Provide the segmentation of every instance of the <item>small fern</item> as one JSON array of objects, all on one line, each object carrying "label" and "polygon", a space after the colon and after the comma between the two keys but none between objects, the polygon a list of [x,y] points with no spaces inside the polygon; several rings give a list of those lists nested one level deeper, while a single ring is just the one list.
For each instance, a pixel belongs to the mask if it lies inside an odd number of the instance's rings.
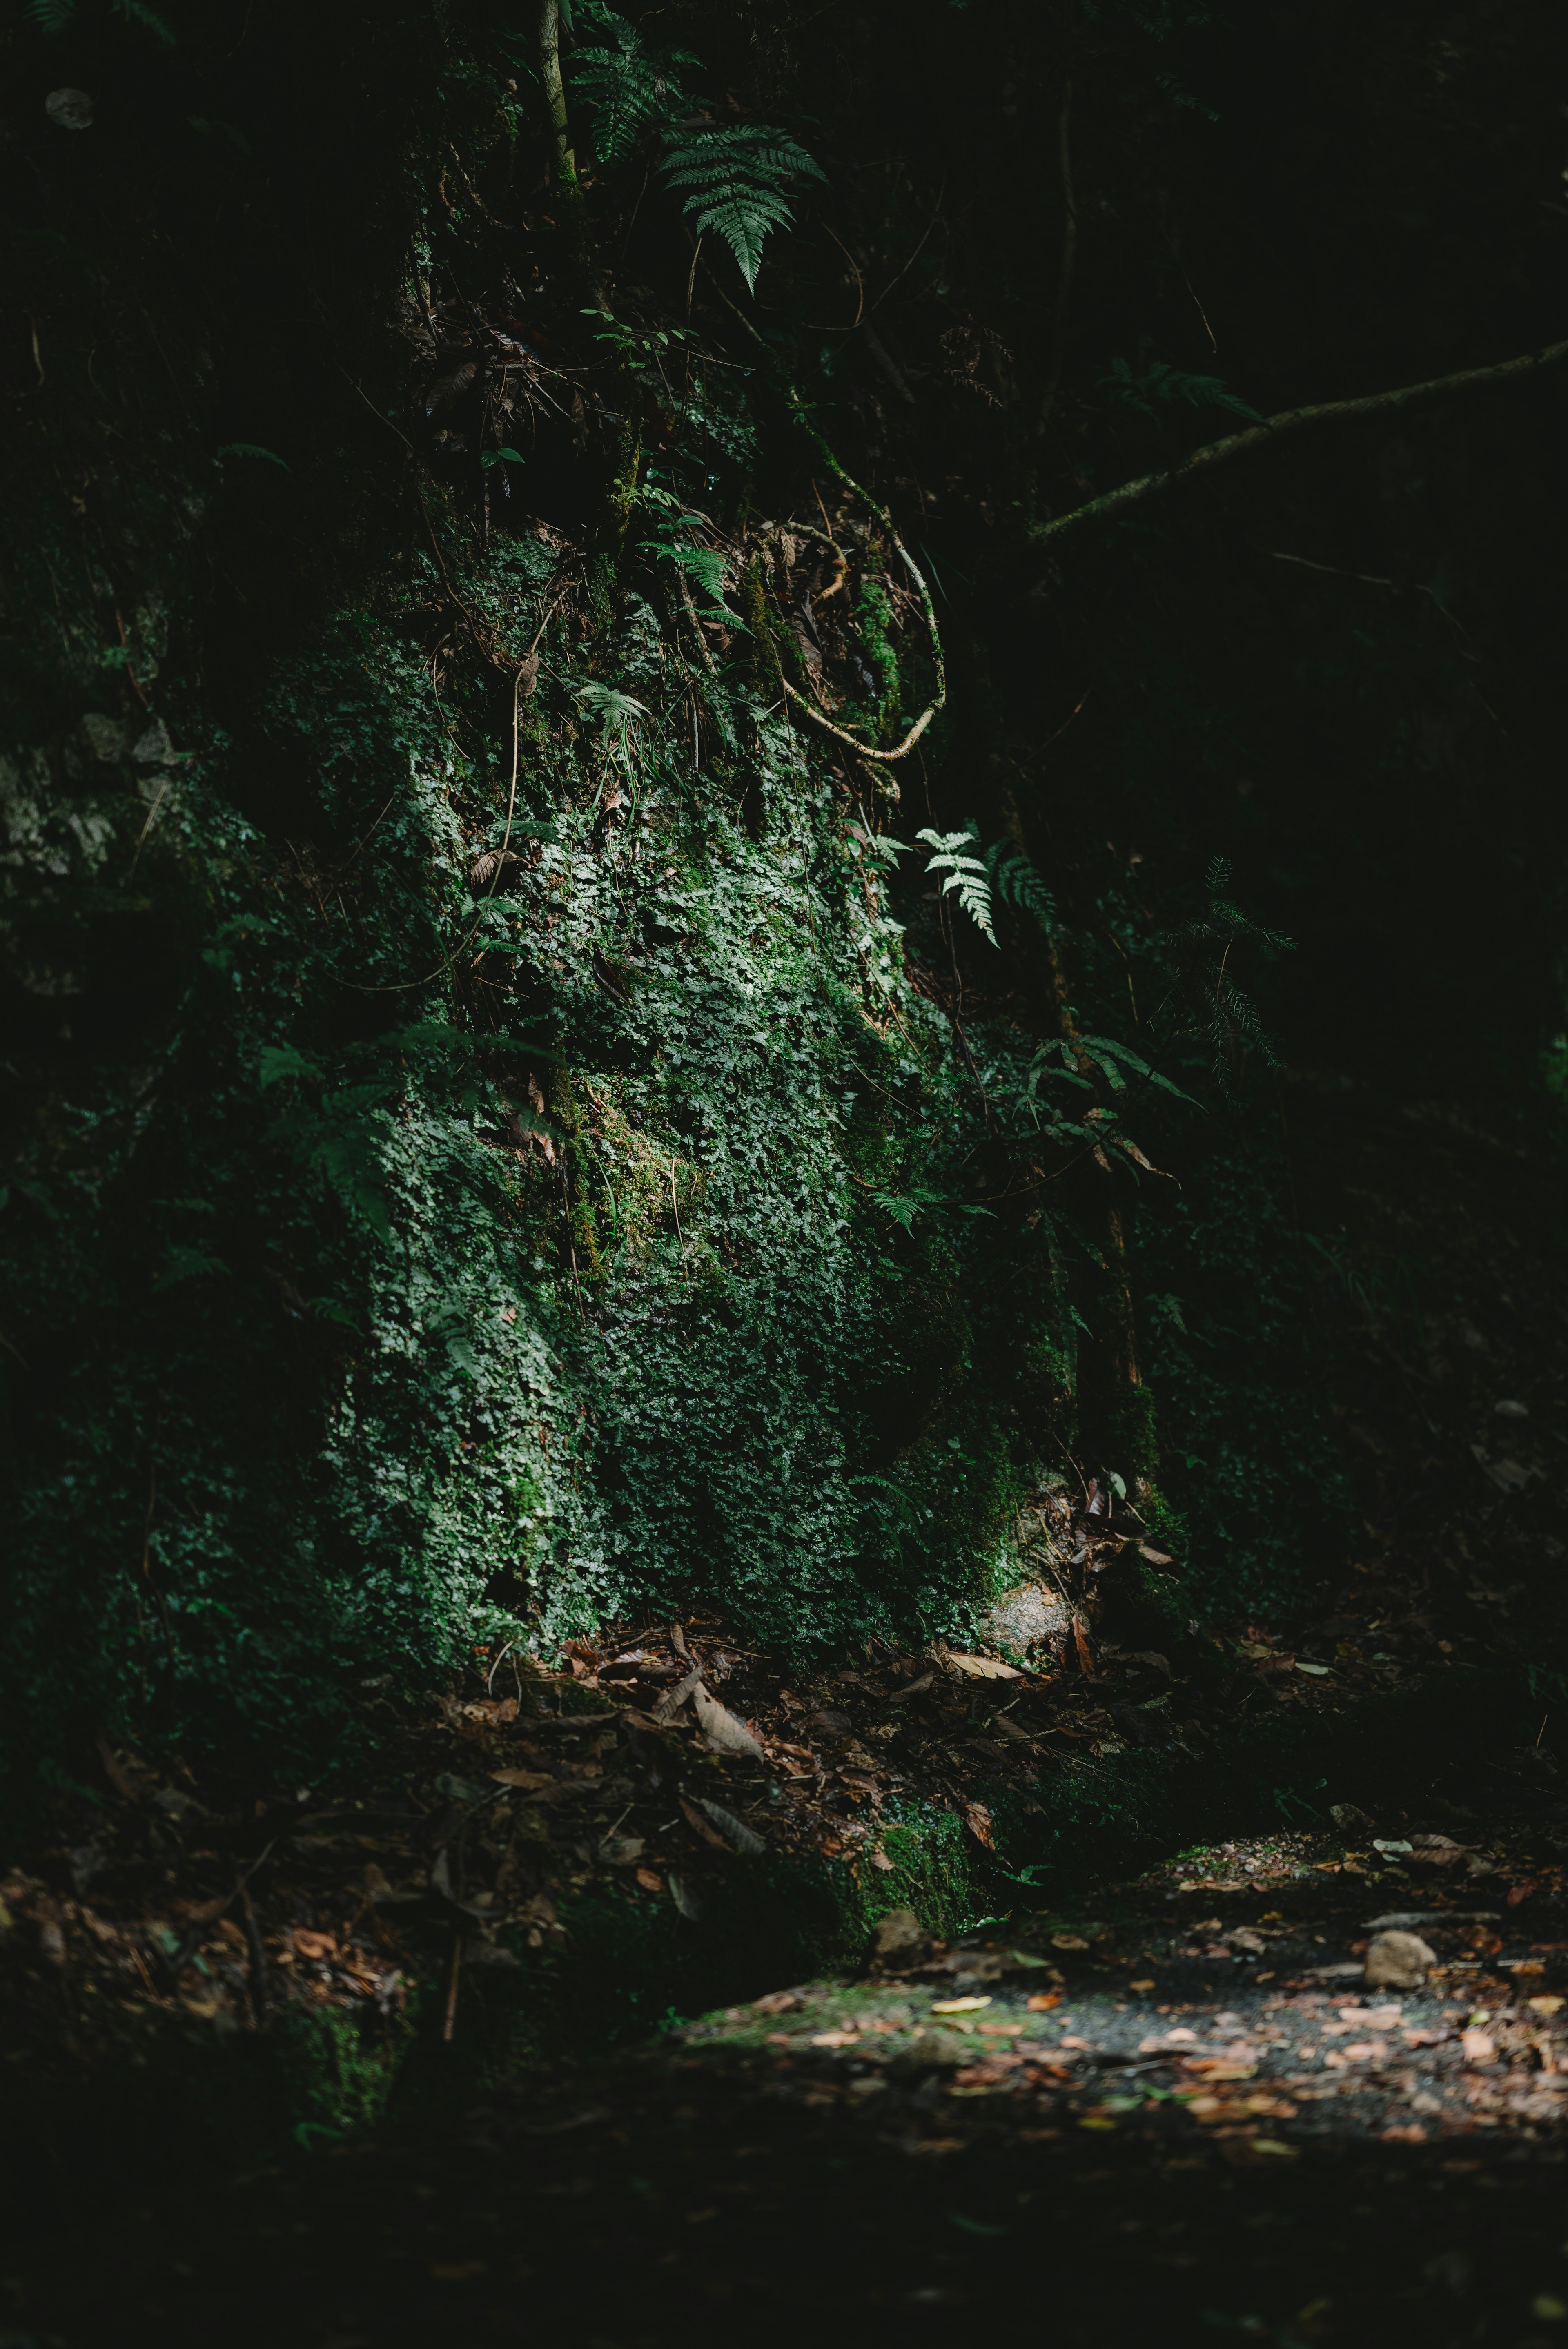
[{"label": "small fern", "polygon": [[571,69],[573,89],[593,108],[593,145],[600,163],[607,167],[624,160],[649,133],[665,143],[659,171],[666,186],[682,195],[684,211],[700,234],[715,234],[727,244],[753,292],[766,235],[794,219],[785,191],[799,177],[826,178],[810,153],[782,129],[761,124],[682,128],[694,107],[676,77],[678,66],[701,66],[688,50],[650,47],[638,29],[604,5],[584,11],[606,37],[603,43],[579,52]]},{"label": "small fern", "polygon": [[794,215],[783,191],[793,179],[808,175],[826,180],[812,156],[788,134],[769,126],[751,124],[680,133],[672,138],[661,170],[668,186],[687,191],[684,208],[700,233],[714,233],[728,243],[750,291],[754,291],[764,241],[770,228],[789,224]]},{"label": "small fern", "polygon": [[1264,421],[1260,412],[1235,394],[1218,378],[1184,373],[1165,362],[1156,361],[1138,376],[1124,359],[1113,360],[1109,374],[1100,379],[1100,388],[1109,390],[1115,399],[1158,421],[1161,411],[1175,406],[1217,409],[1254,423]]},{"label": "small fern", "polygon": [[1004,838],[985,852],[985,862],[994,895],[1033,918],[1048,936],[1054,931],[1057,921],[1056,904],[1039,871],[1018,843]]},{"label": "small fern", "polygon": [[1231,975],[1230,963],[1234,947],[1242,944],[1278,952],[1294,951],[1293,939],[1253,921],[1228,897],[1232,866],[1222,857],[1212,860],[1204,880],[1208,904],[1204,914],[1166,936],[1194,1003],[1194,1033],[1206,1039],[1212,1047],[1214,1071],[1224,1091],[1233,1096],[1239,1092],[1247,1050],[1253,1050],[1267,1068],[1280,1065],[1278,1055],[1264,1029],[1254,999]]},{"label": "small fern", "polygon": [[[166,20],[143,0],[112,0],[113,11],[128,23],[141,26],[166,47],[176,47],[176,36]],[[29,0],[28,13],[36,29],[49,35],[60,34],[71,25],[77,13],[79,0]]]},{"label": "small fern", "polygon": [[599,163],[606,168],[624,160],[648,130],[668,128],[688,106],[673,69],[678,66],[701,64],[692,53],[680,49],[650,47],[638,29],[608,8],[596,12],[596,21],[608,36],[608,44],[577,51],[571,74],[576,92],[593,107],[593,144]]},{"label": "small fern", "polygon": [[607,745],[624,744],[630,730],[649,715],[646,706],[633,697],[596,681],[578,688],[574,698],[598,720],[602,737]]},{"label": "small fern", "polygon": [[980,846],[977,829],[972,821],[965,829],[944,835],[928,828],[917,832],[916,840],[934,850],[925,868],[926,874],[944,874],[941,895],[957,894],[960,905],[993,944],[997,945],[993,921],[991,884],[985,861],[974,852]]}]

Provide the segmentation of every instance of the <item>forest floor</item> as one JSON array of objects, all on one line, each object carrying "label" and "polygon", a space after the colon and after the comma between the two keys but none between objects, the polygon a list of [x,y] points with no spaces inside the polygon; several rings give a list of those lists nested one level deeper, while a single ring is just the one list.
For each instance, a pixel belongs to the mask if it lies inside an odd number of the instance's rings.
[{"label": "forest floor", "polygon": [[[1528,1820],[1540,1800],[1528,1786],[1458,1839],[1376,1837],[1357,1854],[1306,1836],[1220,1847],[1037,1918],[994,1925],[953,1948],[895,1940],[862,1976],[800,1984],[686,2026],[636,2052],[583,2045],[441,2127],[384,2136],[162,2197],[129,2177],[118,2211],[82,2206],[65,2232],[9,2257],[7,2344],[294,2341],[311,2349],[572,2334],[603,2349],[662,2349],[716,2323],[750,2338],[971,2339],[1026,2319],[1071,2344],[1206,2341],[1230,2331],[1267,2344],[1488,2342],[1547,2349],[1568,2321],[1563,2106],[1568,2098],[1568,1831]],[[1377,1929],[1410,1927],[1436,1957],[1415,1991],[1367,1987],[1364,1955]]]},{"label": "forest floor", "polygon": [[[118,2038],[118,2017],[253,2032],[279,2004],[395,2013],[399,1973],[422,1981],[426,2034],[439,2040],[440,1982],[459,2051],[500,1918],[525,1932],[522,2002],[574,1963],[555,1914],[582,1894],[670,1930],[750,1859],[749,1834],[789,1859],[872,1872],[905,1798],[945,1811],[980,1852],[1015,1802],[1027,1819],[1146,1740],[1179,1742],[1190,1770],[1239,1719],[1332,1742],[1399,1691],[1426,1695],[1421,1752],[1389,1754],[1388,1790],[1323,1815],[1287,1798],[1275,1835],[1255,1834],[1266,1788],[1238,1801],[1234,1838],[1148,1867],[1084,1853],[1045,1885],[998,1881],[995,1916],[947,1946],[916,1940],[830,1978],[792,1985],[753,1951],[742,2004],[641,2036],[580,2000],[510,2082],[259,2160],[139,2158],[135,2128],[94,2167],[13,2130],[10,2150],[58,2173],[0,2257],[3,2349],[286,2339],[310,2349],[571,2333],[600,2349],[658,2349],[715,2322],[756,2338],[965,2339],[1027,2320],[1077,2346],[1243,2335],[1279,2349],[1400,2339],[1539,2349],[1567,2338],[1568,1809],[1557,1779],[1564,1705],[1562,1651],[1556,1509],[1568,1327],[1554,1178],[1508,1132],[1442,1104],[1391,1103],[1338,1082],[1295,1088],[1303,1218],[1344,1241],[1324,1316],[1326,1375],[1364,1480],[1358,1554],[1300,1619],[1205,1626],[1206,1672],[1093,1635],[1042,1671],[995,1677],[950,1651],[859,1660],[794,1680],[707,1625],[641,1627],[503,1696],[490,1671],[394,1716],[357,1772],[312,1790],[198,1779],[175,1758],[105,1757],[111,1787],[5,1882],[4,2062],[39,2113]],[[1362,1975],[1377,1931],[1409,1929],[1434,1952],[1418,1988],[1388,1991]],[[1501,1733],[1462,1723],[1466,1664],[1504,1691]],[[265,1852],[247,1915],[236,1873]]]}]

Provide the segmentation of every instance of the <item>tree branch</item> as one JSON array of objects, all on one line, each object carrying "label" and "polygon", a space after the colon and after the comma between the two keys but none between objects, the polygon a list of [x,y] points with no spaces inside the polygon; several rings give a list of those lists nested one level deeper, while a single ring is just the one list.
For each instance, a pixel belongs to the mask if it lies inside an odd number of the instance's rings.
[{"label": "tree branch", "polygon": [[1136,479],[1052,521],[1033,524],[1028,534],[1035,543],[1047,542],[1090,520],[1098,520],[1162,492],[1224,460],[1265,446],[1287,432],[1318,422],[1395,410],[1473,386],[1497,384],[1528,377],[1568,357],[1568,340],[1494,366],[1470,369],[1376,395],[1290,409],[1198,450],[1171,469]]}]

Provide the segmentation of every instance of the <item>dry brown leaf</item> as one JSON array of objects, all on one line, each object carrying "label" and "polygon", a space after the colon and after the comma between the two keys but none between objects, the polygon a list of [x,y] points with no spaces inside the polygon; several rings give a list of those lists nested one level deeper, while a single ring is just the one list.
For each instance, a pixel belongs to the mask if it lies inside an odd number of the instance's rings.
[{"label": "dry brown leaf", "polygon": [[1073,1620],[1074,1638],[1080,1668],[1086,1676],[1094,1677],[1095,1665],[1082,1617],[1075,1614]]},{"label": "dry brown leaf", "polygon": [[985,1848],[995,1849],[991,1814],[985,1806],[973,1800],[963,1806],[963,1815],[971,1830]]},{"label": "dry brown leaf", "polygon": [[495,849],[487,852],[479,856],[470,867],[468,875],[468,885],[470,895],[476,896],[500,874],[508,866],[519,864],[521,861],[515,852]]},{"label": "dry brown leaf", "polygon": [[682,1795],[679,1798],[679,1806],[687,1822],[701,1837],[716,1848],[727,1851],[728,1847],[723,1837],[703,1816],[696,1804]]},{"label": "dry brown leaf", "polygon": [[934,1683],[935,1674],[929,1671],[892,1693],[888,1701],[892,1703],[901,1703],[929,1689]]},{"label": "dry brown leaf", "polygon": [[687,1701],[701,1686],[701,1671],[694,1671],[674,1687],[660,1696],[654,1707],[653,1720],[661,1724],[670,1721]]},{"label": "dry brown leaf", "polygon": [[718,1829],[730,1848],[743,1856],[751,1857],[766,1856],[766,1842],[753,1828],[725,1807],[705,1797],[698,1797],[700,1807]]},{"label": "dry brown leaf", "polygon": [[504,1768],[490,1773],[493,1782],[514,1788],[531,1791],[552,1785],[555,1781],[547,1774],[517,1768]]},{"label": "dry brown leaf", "polygon": [[700,1728],[712,1750],[766,1762],[765,1751],[746,1724],[711,1696],[699,1679],[692,1692],[694,1707]]},{"label": "dry brown leaf", "polygon": [[969,1677],[1007,1680],[1016,1680],[1026,1677],[1019,1670],[989,1657],[970,1653],[949,1651],[946,1661]]}]

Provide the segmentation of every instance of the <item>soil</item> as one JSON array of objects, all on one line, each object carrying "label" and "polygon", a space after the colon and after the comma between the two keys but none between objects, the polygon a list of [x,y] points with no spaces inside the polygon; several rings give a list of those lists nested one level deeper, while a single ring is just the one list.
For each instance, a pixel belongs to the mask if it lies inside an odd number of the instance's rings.
[{"label": "soil", "polygon": [[[1555,2343],[1567,2301],[1561,2114],[1568,2091],[1568,1837],[1522,1783],[1511,1812],[1429,1826],[1404,1836],[1288,1837],[1205,1850],[1051,1913],[1016,1913],[950,1948],[912,1939],[858,1976],[798,1985],[674,2030],[639,2053],[584,2045],[438,2129],[394,2130],[161,2199],[129,2178],[115,2220],[89,2207],[7,2257],[11,2343],[296,2341],[316,2349],[573,2333],[604,2349],[661,2349],[714,2323],[757,2339],[954,2340],[1026,2319],[1072,2344],[1193,2341],[1233,2331],[1263,2343]],[[1422,1983],[1403,1992],[1366,1986],[1366,1951],[1379,1926],[1418,1931],[1434,1955]]]}]

